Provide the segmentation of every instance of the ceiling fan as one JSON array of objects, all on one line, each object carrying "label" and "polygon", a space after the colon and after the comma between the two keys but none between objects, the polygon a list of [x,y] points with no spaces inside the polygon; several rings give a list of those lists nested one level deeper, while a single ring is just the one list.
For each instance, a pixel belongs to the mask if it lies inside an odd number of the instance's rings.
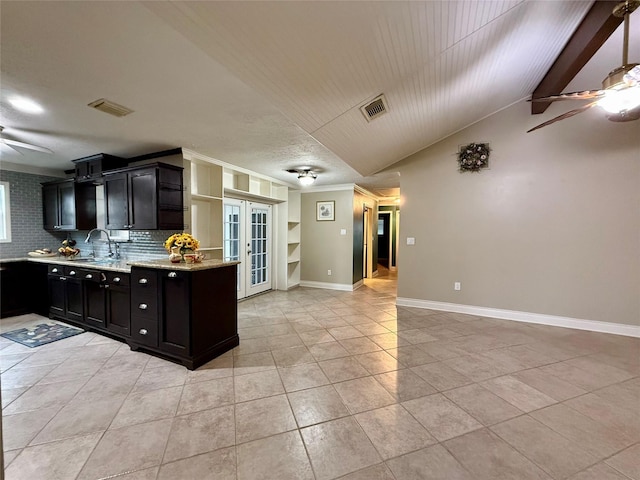
[{"label": "ceiling fan", "polygon": [[640,63],[628,63],[629,25],[629,15],[640,6],[640,0],[627,0],[613,7],[613,15],[617,17],[624,17],[624,35],[622,65],[609,73],[602,83],[603,87],[601,90],[590,90],[568,93],[537,98],[533,98],[529,101],[584,100],[594,99],[595,100],[579,108],[567,112],[532,128],[526,132],[531,132],[556,122],[573,116],[583,112],[595,106],[601,106],[606,112],[607,118],[612,121],[623,122],[640,119]]},{"label": "ceiling fan", "polygon": [[[0,136],[0,143],[4,144],[13,149],[19,153],[22,154],[16,147],[45,153],[53,154],[53,151],[44,147],[5,138],[4,136]],[[0,126],[0,134],[3,132],[4,128],[3,126]]]}]

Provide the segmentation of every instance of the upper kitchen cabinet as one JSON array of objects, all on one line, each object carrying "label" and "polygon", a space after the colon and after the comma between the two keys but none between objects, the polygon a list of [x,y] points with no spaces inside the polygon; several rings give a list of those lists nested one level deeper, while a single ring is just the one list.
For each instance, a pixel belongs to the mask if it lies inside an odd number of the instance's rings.
[{"label": "upper kitchen cabinet", "polygon": [[105,200],[106,228],[120,230],[126,229],[141,230],[182,230],[184,226],[183,221],[183,191],[182,168],[162,163],[155,163],[138,167],[134,167],[103,173]]},{"label": "upper kitchen cabinet", "polygon": [[122,158],[102,153],[94,155],[74,160],[75,168],[75,178],[77,182],[92,182],[96,181],[101,182],[102,172],[125,167],[127,166],[127,160]]},{"label": "upper kitchen cabinet", "polygon": [[89,230],[96,227],[96,191],[95,186],[87,184],[76,184],[73,179],[43,183],[42,193],[44,218],[44,229],[56,231]]}]

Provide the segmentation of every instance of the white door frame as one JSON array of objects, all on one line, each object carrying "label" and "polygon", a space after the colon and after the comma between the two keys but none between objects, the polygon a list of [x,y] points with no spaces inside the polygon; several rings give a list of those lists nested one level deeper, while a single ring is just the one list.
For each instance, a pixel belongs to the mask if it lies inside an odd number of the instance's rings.
[{"label": "white door frame", "polygon": [[[223,255],[226,260],[234,260],[229,255],[229,246],[232,241],[238,242],[238,260],[242,263],[238,264],[238,276],[237,299],[245,298],[272,289],[274,281],[274,271],[273,234],[274,230],[273,225],[272,205],[232,198],[224,198],[224,205],[238,206],[239,217],[238,222],[238,239],[227,238],[229,233],[227,215],[225,210],[223,221],[224,233],[224,242]],[[252,240],[251,236],[253,227],[252,222],[252,207],[267,211],[266,224],[266,244],[259,244]],[[255,267],[258,263],[261,268],[253,274],[266,273],[267,280],[256,285],[252,285],[252,259]],[[266,255],[260,257],[259,252],[262,248],[266,248]],[[252,252],[252,243],[260,250],[256,253]],[[267,262],[265,266],[261,264],[266,256]]]}]

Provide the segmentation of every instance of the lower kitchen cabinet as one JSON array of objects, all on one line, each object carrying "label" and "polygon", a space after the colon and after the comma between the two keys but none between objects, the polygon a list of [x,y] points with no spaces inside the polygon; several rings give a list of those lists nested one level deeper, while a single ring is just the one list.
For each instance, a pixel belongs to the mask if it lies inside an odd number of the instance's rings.
[{"label": "lower kitchen cabinet", "polygon": [[50,264],[40,275],[48,281],[48,311],[50,317],[71,323],[127,342],[133,350],[143,349],[153,354],[182,364],[190,369],[194,369],[238,345],[236,285],[237,278],[236,263],[228,262],[210,268],[177,266],[170,269],[132,266],[131,274],[64,265]]},{"label": "lower kitchen cabinet", "polygon": [[122,335],[127,337],[130,336],[131,324],[130,289],[130,274],[121,273],[107,272],[107,282],[104,287],[106,295],[106,328],[113,333]]},{"label": "lower kitchen cabinet", "polygon": [[48,270],[49,300],[49,317],[73,322],[78,325],[112,333],[126,337],[130,336],[130,275],[126,273],[112,272],[56,265],[50,265]]},{"label": "lower kitchen cabinet", "polygon": [[196,368],[239,344],[237,329],[236,264],[215,268],[196,270],[170,270],[133,267],[131,277],[132,332],[129,343],[134,348],[147,349],[179,362],[191,369]]},{"label": "lower kitchen cabinet", "polygon": [[83,285],[81,277],[82,271],[73,267],[50,265],[48,273],[48,280],[50,305],[49,310],[50,316],[72,321],[82,323],[84,319],[84,298]]},{"label": "lower kitchen cabinet", "polygon": [[23,261],[0,261],[0,318],[8,317],[30,313],[36,313],[46,316],[49,308],[47,292],[48,288],[47,279],[47,265]]},{"label": "lower kitchen cabinet", "polygon": [[103,284],[96,282],[86,281],[84,290],[85,298],[85,313],[84,322],[88,325],[100,328],[105,328],[106,324],[107,311],[106,306],[106,292]]}]

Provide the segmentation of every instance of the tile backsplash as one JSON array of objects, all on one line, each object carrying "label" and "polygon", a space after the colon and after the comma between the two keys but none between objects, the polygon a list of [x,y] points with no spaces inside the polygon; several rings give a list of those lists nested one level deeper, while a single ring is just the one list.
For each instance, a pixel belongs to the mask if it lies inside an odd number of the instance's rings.
[{"label": "tile backsplash", "polygon": [[[27,252],[42,248],[49,248],[54,252],[61,246],[61,242],[68,237],[77,241],[76,247],[80,249],[82,255],[89,255],[95,247],[96,256],[104,256],[108,250],[106,241],[100,241],[101,235],[97,232],[92,236],[93,244],[84,243],[89,231],[79,231],[66,233],[62,232],[51,233],[43,229],[43,215],[41,183],[60,179],[55,177],[0,170],[0,181],[9,182],[10,188],[11,218],[12,241],[7,243],[0,243],[0,259],[26,257]],[[122,258],[167,256],[163,246],[165,239],[177,231],[160,231],[138,231],[124,232],[124,237],[128,236],[129,240],[125,242],[119,242]]]}]

